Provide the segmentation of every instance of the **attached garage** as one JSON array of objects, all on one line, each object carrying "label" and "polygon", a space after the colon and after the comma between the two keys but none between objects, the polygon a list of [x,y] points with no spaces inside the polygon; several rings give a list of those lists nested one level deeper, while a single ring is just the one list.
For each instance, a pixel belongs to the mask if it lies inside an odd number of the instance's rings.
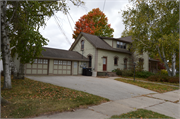
[{"label": "attached garage", "polygon": [[82,69],[82,67],[78,66],[83,63],[79,63],[82,62],[88,66],[88,62],[89,60],[85,57],[83,56],[79,53],[74,51],[70,51],[58,49],[42,47],[46,50],[43,50],[42,52],[42,56],[34,60],[33,64],[29,63],[28,62],[25,66],[25,75],[79,75]]},{"label": "attached garage", "polygon": [[26,68],[25,73],[28,75],[47,75],[48,73],[48,59],[34,59],[34,63],[33,64],[29,63],[27,63],[25,67],[26,67],[25,70]]}]

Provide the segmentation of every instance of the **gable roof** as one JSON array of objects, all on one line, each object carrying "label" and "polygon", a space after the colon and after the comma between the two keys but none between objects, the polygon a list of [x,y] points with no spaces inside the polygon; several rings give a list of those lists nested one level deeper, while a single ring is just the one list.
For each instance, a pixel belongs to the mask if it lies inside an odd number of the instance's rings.
[{"label": "gable roof", "polygon": [[41,58],[42,57],[43,58],[58,59],[67,60],[82,61],[89,61],[88,58],[87,58],[83,56],[83,59],[82,56],[80,53],[73,51],[64,50],[60,49],[48,48],[49,47],[44,47],[42,48],[46,50],[44,51],[43,49],[42,54]]},{"label": "gable roof", "polygon": [[[107,43],[102,39],[101,38],[103,37],[98,37],[98,36],[82,32],[81,32],[79,36],[77,37],[79,37],[83,35],[95,48],[100,49],[112,51],[126,53],[131,54],[128,50],[124,49],[121,49],[113,48]],[[70,49],[68,50],[72,50],[74,48],[78,41],[75,41],[72,45]]]}]

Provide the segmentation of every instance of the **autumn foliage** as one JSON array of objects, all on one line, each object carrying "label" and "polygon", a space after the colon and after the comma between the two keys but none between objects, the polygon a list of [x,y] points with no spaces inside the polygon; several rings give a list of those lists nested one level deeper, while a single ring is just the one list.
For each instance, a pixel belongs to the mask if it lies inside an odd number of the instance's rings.
[{"label": "autumn foliage", "polygon": [[94,9],[87,14],[88,15],[84,15],[79,19],[80,20],[76,22],[75,26],[75,30],[73,34],[73,38],[76,39],[80,33],[81,32],[83,32],[96,35],[99,36],[109,37],[113,37],[113,35],[114,29],[110,27],[110,24],[108,24],[108,20],[104,13],[98,8]]}]

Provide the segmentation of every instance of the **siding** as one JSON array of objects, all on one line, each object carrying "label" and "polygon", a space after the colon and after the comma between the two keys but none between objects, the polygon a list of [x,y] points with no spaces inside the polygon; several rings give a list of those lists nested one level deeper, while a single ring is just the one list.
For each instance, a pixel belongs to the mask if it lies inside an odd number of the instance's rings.
[{"label": "siding", "polygon": [[[114,69],[118,68],[123,69],[124,69],[124,64],[123,66],[124,62],[124,58],[129,58],[129,54],[120,53],[116,52],[114,52],[103,50],[98,50],[98,66],[97,70],[98,69],[97,71],[102,72],[103,70],[103,61],[102,57],[105,56],[107,57],[107,71],[110,72]],[[114,57],[117,56],[119,58],[118,61],[118,66],[114,65]],[[128,60],[129,62],[129,59]]]},{"label": "siding", "polygon": [[106,39],[102,39],[112,47],[112,42],[113,40]]},{"label": "siding", "polygon": [[[95,68],[95,50],[96,50],[94,46],[87,40],[86,39],[86,38],[82,36],[76,45],[73,49],[72,51],[76,51],[80,53],[81,54],[82,54],[81,47],[81,41],[84,40],[84,47],[83,56],[88,57],[88,55],[91,55],[92,57],[92,68]],[[79,64],[81,64],[80,62]]]},{"label": "siding", "polygon": [[136,62],[139,62],[139,58],[143,58],[144,59],[143,70],[148,71],[149,71],[149,57],[147,52],[143,52],[143,55],[139,55],[136,51],[135,53],[136,58]]}]

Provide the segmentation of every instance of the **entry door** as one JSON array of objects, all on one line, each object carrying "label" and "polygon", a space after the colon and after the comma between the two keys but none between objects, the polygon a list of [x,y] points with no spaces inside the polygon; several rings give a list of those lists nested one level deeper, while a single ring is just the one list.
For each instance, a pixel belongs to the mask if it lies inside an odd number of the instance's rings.
[{"label": "entry door", "polygon": [[107,71],[107,57],[103,57],[103,71]]}]

